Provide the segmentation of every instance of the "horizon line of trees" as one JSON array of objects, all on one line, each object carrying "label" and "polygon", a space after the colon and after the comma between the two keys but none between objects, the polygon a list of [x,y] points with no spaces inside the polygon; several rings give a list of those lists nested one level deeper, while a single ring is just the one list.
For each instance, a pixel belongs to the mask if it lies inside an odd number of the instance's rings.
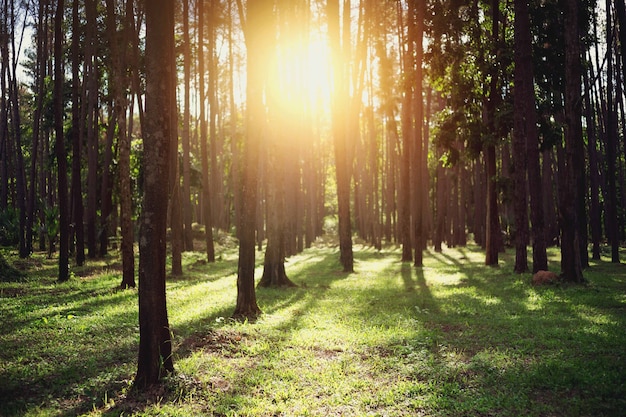
[{"label": "horizon line of trees", "polygon": [[[546,246],[560,245],[562,279],[583,283],[583,271],[608,243],[612,262],[619,262],[619,245],[626,237],[626,120],[624,83],[626,23],[624,0],[589,1],[411,0],[192,0],[143,2],[134,0],[0,0],[0,244],[17,245],[20,257],[28,257],[35,249],[59,252],[59,282],[69,279],[70,265],[106,255],[118,237],[122,259],[122,288],[135,287],[134,245],[139,240],[140,312],[158,312],[160,327],[141,328],[162,351],[142,343],[141,383],[158,381],[155,360],[168,358],[167,314],[164,294],[166,239],[172,259],[172,275],[182,275],[181,252],[199,249],[193,235],[201,224],[207,262],[215,262],[215,231],[231,232],[239,239],[238,294],[233,317],[252,318],[260,314],[255,292],[255,252],[266,242],[261,286],[292,286],[284,267],[285,258],[307,248],[328,229],[328,217],[336,218],[342,269],[352,273],[354,236],[380,249],[384,242],[402,244],[401,260],[421,267],[426,247],[463,246],[471,238],[486,250],[485,265],[497,265],[499,253],[508,245],[516,247],[516,273],[548,269]],[[305,54],[295,69],[279,58],[297,50],[312,50],[313,39],[322,39],[328,56],[328,95],[307,86],[306,71],[316,57]],[[532,267],[528,265],[527,246],[532,245]],[[18,62],[26,43],[28,60]]]}]

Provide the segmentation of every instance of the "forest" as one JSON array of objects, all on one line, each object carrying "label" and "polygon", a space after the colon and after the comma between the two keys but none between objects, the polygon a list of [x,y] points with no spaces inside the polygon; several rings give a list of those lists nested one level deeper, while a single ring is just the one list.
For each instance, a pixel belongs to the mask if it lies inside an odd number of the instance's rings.
[{"label": "forest", "polygon": [[[624,337],[626,276],[619,266],[626,234],[626,12],[625,0],[128,0],[0,0],[0,281],[2,352],[0,377],[0,415],[52,415],[141,413],[197,415],[521,415],[616,415],[624,406],[626,368],[609,366],[624,359]],[[259,342],[308,353],[326,364],[341,359],[346,375],[359,359],[368,364],[376,395],[358,404],[328,401],[318,408],[301,400],[319,394],[286,392],[283,399],[239,398],[237,394],[296,375],[248,375],[240,381],[199,371],[211,364],[192,361],[197,350],[227,360],[265,356],[301,367],[306,355],[285,359]],[[101,313],[116,325],[95,338],[102,348],[118,352],[101,366],[119,369],[107,379],[95,363],[88,368],[88,387],[77,382],[82,372],[66,362],[73,340],[53,333],[78,331],[74,356],[90,350],[88,322]],[[381,325],[360,334],[366,342],[349,344],[357,333],[303,335],[290,345],[284,336],[324,319],[315,308],[335,317],[328,300]],[[561,340],[572,329],[586,329],[587,336],[568,340],[586,360],[598,349],[604,353],[582,367],[580,357],[562,357]],[[62,404],[69,394],[58,387],[46,394],[60,404],[43,407],[46,383],[61,372],[65,385],[78,392],[79,404]],[[532,360],[537,384],[524,366],[496,375],[486,368],[499,361],[522,364]],[[49,337],[69,350],[38,354],[28,347]],[[396,366],[401,362],[392,393],[383,393],[385,369]],[[159,403],[192,403],[195,394],[201,407],[168,410]],[[521,357],[505,355],[517,349],[503,335],[528,343]],[[201,319],[189,305],[213,302]],[[236,372],[248,367],[232,362],[212,364]],[[418,378],[407,363],[430,363]],[[532,277],[552,270],[545,287]],[[309,337],[329,338],[321,352]],[[354,398],[359,386],[351,386],[343,399]],[[485,393],[493,383],[502,383],[502,391]],[[123,314],[105,311],[118,301]],[[545,308],[544,323],[532,314]],[[66,364],[65,371],[54,368],[55,361]],[[603,370],[601,383],[592,370]],[[363,377],[354,369],[352,383]],[[427,385],[407,385],[414,378]],[[454,365],[447,353],[458,352]],[[543,347],[550,360],[541,362]]]}]

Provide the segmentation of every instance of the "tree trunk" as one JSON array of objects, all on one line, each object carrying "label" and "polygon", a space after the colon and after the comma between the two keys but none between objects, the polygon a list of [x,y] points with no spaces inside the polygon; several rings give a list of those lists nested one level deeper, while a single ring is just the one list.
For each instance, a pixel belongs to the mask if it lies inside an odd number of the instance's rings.
[{"label": "tree trunk", "polygon": [[581,83],[580,38],[578,22],[578,0],[567,0],[565,14],[565,25],[568,29],[565,33],[566,50],[565,55],[565,122],[565,145],[564,160],[559,171],[559,219],[561,231],[561,276],[565,281],[579,283],[584,281],[580,254],[579,233],[578,221],[585,221],[577,218],[576,203],[576,184],[575,169],[580,169],[574,166],[576,158],[576,141],[582,141],[581,108]]},{"label": "tree trunk", "polygon": [[[178,137],[178,111],[171,112],[171,132],[170,145],[169,200],[170,229],[171,233],[170,237],[171,247],[171,275],[180,277],[183,273],[182,265],[183,235],[183,223],[181,194],[180,185],[178,147],[179,142]],[[174,89],[170,97],[172,109],[177,109],[176,92]],[[172,84],[176,86],[176,75],[174,72]]]},{"label": "tree trunk", "polygon": [[184,107],[182,133],[183,173],[182,205],[184,226],[184,246],[186,251],[193,251],[192,213],[190,184],[191,180],[190,143],[190,102],[191,88],[190,84],[191,76],[191,51],[189,27],[189,0],[183,0],[183,49],[184,71]]},{"label": "tree trunk", "polygon": [[113,107],[116,115],[118,128],[118,146],[119,150],[118,161],[118,177],[120,192],[121,247],[123,274],[121,288],[136,287],[134,276],[135,267],[134,252],[134,234],[132,220],[132,192],[130,180],[130,140],[127,130],[127,118],[126,114],[128,105],[125,90],[125,86],[129,83],[126,76],[127,62],[126,64],[127,48],[125,38],[120,36],[117,27],[115,0],[106,0],[107,10],[106,24],[107,28],[107,35],[111,56],[111,86],[113,98]]},{"label": "tree trunk", "polygon": [[[486,236],[486,254],[485,265],[498,265],[498,255],[501,243],[501,232],[499,220],[496,181],[497,183],[496,154],[495,143],[486,143],[484,146],[485,168],[487,179],[487,207]],[[496,103],[498,94],[498,74],[496,69],[492,69],[488,100],[485,107],[485,122],[490,132],[495,135],[495,117]],[[499,35],[499,0],[491,0],[492,28],[493,48],[496,48]]]},{"label": "tree trunk", "polygon": [[268,53],[267,49],[270,31],[267,24],[272,18],[272,0],[259,0],[247,3],[247,19],[245,23],[245,36],[247,51],[247,63],[246,67],[247,77],[247,91],[246,138],[243,151],[243,162],[241,196],[241,217],[238,225],[239,235],[239,253],[237,287],[237,301],[233,316],[240,319],[245,318],[253,319],[259,315],[261,311],[257,304],[254,279],[255,263],[255,241],[259,154],[262,135],[266,122],[263,100],[266,78],[265,60]]},{"label": "tree trunk", "polygon": [[79,38],[78,34],[80,30],[79,12],[78,1],[74,0],[72,7],[72,28],[74,34],[71,45],[72,57],[72,138],[73,151],[72,162],[72,184],[71,188],[73,207],[73,218],[74,230],[76,241],[76,263],[80,266],[85,263],[84,232],[83,216],[84,210],[82,192],[82,181],[81,177],[82,157],[82,136],[80,107],[82,103],[80,102],[79,57]]},{"label": "tree trunk", "polygon": [[607,174],[608,203],[606,209],[607,223],[607,236],[611,245],[611,260],[615,263],[619,263],[619,245],[617,201],[616,173],[617,155],[617,125],[616,110],[614,105],[613,76],[613,45],[612,22],[612,1],[606,0],[607,22],[607,87],[606,92],[607,96],[606,113],[606,144]]},{"label": "tree trunk", "polygon": [[[589,222],[591,231],[592,253],[592,259],[597,260],[601,258],[600,246],[602,235],[602,228],[601,211],[599,195],[600,191],[600,180],[598,168],[599,165],[598,160],[597,139],[596,120],[591,100],[591,94],[584,94],[585,106],[585,113],[587,128],[590,181],[590,201]],[[584,79],[584,85],[585,91],[591,91],[588,73],[583,71]]]},{"label": "tree trunk", "polygon": [[11,66],[13,69],[9,76],[10,80],[9,95],[11,103],[10,107],[13,112],[11,119],[13,127],[13,132],[15,147],[14,151],[15,159],[15,177],[16,193],[15,197],[17,201],[18,219],[19,254],[20,258],[25,258],[30,255],[29,246],[26,241],[27,209],[26,191],[26,181],[22,143],[22,131],[19,98],[19,94],[16,70],[17,58],[18,53],[16,47],[15,30],[16,26],[15,6],[14,2],[11,2],[10,20],[12,28],[10,36],[11,49],[14,60]]},{"label": "tree trunk", "polygon": [[[527,153],[527,143],[530,132],[528,131],[529,125],[526,121],[526,111],[530,108],[525,101],[529,98],[525,93],[528,88],[533,89],[532,78],[529,79],[528,74],[532,74],[532,65],[530,45],[530,31],[527,6],[526,0],[515,0],[515,21],[514,32],[515,54],[514,91],[514,121],[513,142],[514,176],[514,191],[515,239],[516,254],[514,272],[523,273],[528,271],[527,253],[528,231],[528,226]],[[530,82],[530,87],[526,84]]]},{"label": "tree trunk", "polygon": [[55,151],[57,160],[58,178],[58,194],[59,222],[59,263],[58,280],[61,282],[69,280],[69,220],[67,168],[67,164],[64,135],[63,118],[63,88],[64,84],[63,69],[62,26],[64,13],[64,0],[57,0],[57,5],[55,19],[54,54],[55,59],[54,68],[54,90],[53,94],[54,106],[55,144]]},{"label": "tree trunk", "polygon": [[[211,197],[207,143],[207,128],[205,104],[206,103],[205,92],[206,92],[204,78],[205,80],[204,55],[204,19],[205,15],[203,2],[198,2],[198,68],[200,80],[199,84],[200,94],[200,139],[202,174],[202,196],[201,200],[202,208],[203,220],[205,227],[205,237],[207,262],[215,262],[215,257],[212,228],[213,224]],[[213,54],[214,52],[211,48],[214,42],[210,41],[208,54]],[[213,36],[210,32],[209,36],[210,40]],[[210,112],[215,111],[211,107]],[[209,83],[211,83],[211,77]]]},{"label": "tree trunk", "polygon": [[521,103],[519,110],[522,114],[524,124],[523,127],[526,138],[525,151],[527,159],[528,190],[530,197],[530,211],[532,228],[531,232],[532,236],[533,262],[532,269],[533,273],[548,269],[544,225],[543,197],[541,173],[541,167],[539,161],[539,137],[537,129],[537,119],[534,89],[534,72],[532,62],[532,46],[529,13],[527,1],[522,0],[515,0],[515,20],[516,54],[516,68],[518,64],[522,66],[519,76],[519,84],[517,71],[515,82],[516,87],[515,91],[517,101],[518,87]]},{"label": "tree trunk", "polygon": [[[338,210],[338,221],[340,248],[340,261],[344,272],[354,272],[352,240],[352,232],[350,208],[350,169],[352,162],[349,155],[347,132],[347,114],[350,101],[347,90],[345,52],[350,49],[350,45],[341,45],[339,22],[339,5],[338,0],[328,0],[327,5],[329,39],[333,66],[334,89],[331,100],[332,128],[333,134],[337,188]],[[349,0],[344,5],[344,14],[349,14]],[[349,20],[344,17],[344,23]]]},{"label": "tree trunk", "polygon": [[[98,197],[97,193],[98,187],[98,142],[96,109],[98,100],[98,70],[96,62],[97,28],[97,9],[96,0],[85,0],[85,10],[87,23],[85,29],[85,68],[84,73],[86,88],[86,104],[83,108],[85,113],[85,122],[87,126],[87,162],[88,166],[87,183],[86,229],[87,233],[86,239],[88,256],[93,259],[98,255],[97,250],[97,205]],[[109,212],[105,208],[107,202],[103,201],[101,209],[101,233],[106,237]],[[108,176],[108,165],[103,167],[102,180]],[[100,255],[106,254],[107,247],[100,244]]]},{"label": "tree trunk", "polygon": [[409,37],[414,38],[415,50],[414,100],[413,104],[414,118],[414,151],[412,162],[412,169],[414,181],[413,188],[414,207],[413,212],[414,236],[414,266],[419,267],[423,266],[423,251],[426,245],[426,237],[424,219],[424,213],[426,209],[426,197],[428,193],[428,184],[423,165],[426,160],[427,146],[423,133],[424,119],[424,108],[422,87],[423,83],[423,49],[424,23],[426,12],[426,0],[414,2],[414,35]]},{"label": "tree trunk", "polygon": [[134,384],[138,388],[142,389],[158,383],[164,373],[173,372],[171,337],[168,320],[165,287],[166,263],[167,196],[170,154],[170,144],[173,129],[171,125],[173,111],[171,98],[175,90],[174,79],[175,66],[174,45],[174,0],[152,0],[145,3],[146,21],[146,119],[144,145],[144,200],[142,209],[140,230],[139,303],[140,340],[137,372]]},{"label": "tree trunk", "polygon": [[38,8],[37,29],[36,33],[37,45],[37,57],[35,79],[36,88],[35,95],[35,108],[33,118],[33,129],[30,174],[30,185],[27,206],[26,245],[27,243],[29,253],[32,253],[33,232],[35,223],[37,190],[38,177],[37,172],[37,163],[40,151],[41,122],[43,109],[43,105],[46,70],[46,64],[48,60],[48,51],[45,47],[48,30],[47,21],[45,15],[47,8],[47,1],[40,1]]}]

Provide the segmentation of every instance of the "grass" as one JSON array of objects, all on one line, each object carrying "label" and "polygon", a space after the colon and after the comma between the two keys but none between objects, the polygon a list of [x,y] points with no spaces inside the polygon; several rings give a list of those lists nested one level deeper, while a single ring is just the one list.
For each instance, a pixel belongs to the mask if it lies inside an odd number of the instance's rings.
[{"label": "grass", "polygon": [[[184,253],[185,277],[168,279],[168,306],[173,335],[176,374],[167,378],[162,387],[142,394],[129,390],[135,370],[138,342],[137,291],[116,289],[122,278],[117,256],[73,268],[73,278],[66,284],[55,283],[56,263],[42,254],[18,265],[29,274],[18,282],[0,282],[0,416],[159,416],[293,416],[619,416],[626,410],[626,268],[601,260],[584,273],[589,281],[587,286],[530,286],[530,275],[513,275],[513,252],[506,253],[498,268],[483,267],[484,254],[476,247],[446,249],[441,253],[427,252],[423,269],[399,262],[399,249],[389,247],[380,252],[364,246],[355,247],[356,274],[340,273],[336,249],[318,246],[288,260],[287,273],[300,287],[286,290],[258,289],[258,303],[265,313],[257,323],[241,323],[228,319],[235,306],[236,251],[224,249],[217,264],[204,264],[202,253]],[[557,252],[551,252],[551,268],[558,272]],[[5,255],[15,262],[15,253]]]}]

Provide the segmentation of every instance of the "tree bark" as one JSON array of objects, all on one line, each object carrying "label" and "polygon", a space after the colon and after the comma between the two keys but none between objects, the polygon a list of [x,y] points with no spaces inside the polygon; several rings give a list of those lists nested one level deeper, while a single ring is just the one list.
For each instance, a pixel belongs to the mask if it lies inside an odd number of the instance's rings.
[{"label": "tree bark", "polygon": [[82,191],[81,169],[82,163],[82,134],[80,112],[80,94],[79,63],[79,36],[80,26],[78,1],[74,0],[72,6],[72,29],[73,33],[71,46],[72,60],[72,141],[73,148],[72,165],[72,183],[71,188],[73,207],[73,218],[74,230],[76,241],[76,262],[79,266],[83,265],[85,261],[84,232],[83,215],[84,211]]},{"label": "tree bark", "polygon": [[[346,76],[347,67],[345,55],[349,46],[344,43],[343,48],[341,43],[339,25],[339,5],[338,0],[328,0],[327,4],[328,26],[332,65],[333,65],[333,90],[331,100],[331,112],[337,186],[338,212],[338,222],[340,246],[340,261],[344,272],[354,272],[354,266],[352,240],[352,232],[350,208],[350,168],[352,163],[349,153],[347,141],[347,115],[350,101],[348,95]],[[344,4],[344,26],[347,20],[345,14],[349,14],[349,0]]]},{"label": "tree bark", "polygon": [[123,276],[122,277],[121,288],[134,288],[136,285],[134,277],[135,270],[134,249],[134,234],[132,220],[132,192],[130,180],[130,140],[127,130],[127,118],[126,114],[128,105],[125,91],[125,87],[128,83],[126,75],[127,64],[126,60],[127,52],[126,38],[118,35],[115,0],[106,0],[107,10],[106,22],[107,26],[107,35],[111,56],[111,86],[113,98],[113,108],[117,118],[118,146],[119,150],[118,161],[118,176],[120,192],[121,247]]},{"label": "tree bark", "polygon": [[54,109],[55,141],[55,150],[57,161],[57,166],[59,222],[59,263],[58,280],[61,282],[69,280],[69,211],[67,171],[67,165],[63,121],[63,88],[64,84],[63,67],[63,50],[62,45],[63,35],[62,28],[64,12],[64,0],[57,0],[57,5],[55,17],[54,55],[55,59],[54,66],[54,89],[53,93]]},{"label": "tree bark", "polygon": [[582,141],[581,108],[581,83],[580,38],[578,20],[578,0],[567,0],[565,14],[565,27],[569,29],[565,33],[566,46],[565,55],[565,145],[564,160],[559,171],[559,217],[561,232],[561,273],[562,279],[569,282],[580,283],[584,281],[580,254],[579,229],[578,222],[585,219],[577,219],[576,202],[576,183],[575,170],[576,150],[576,141]]},{"label": "tree bark", "polygon": [[616,173],[617,157],[617,125],[616,110],[614,106],[613,87],[613,45],[612,22],[612,1],[606,0],[607,22],[607,87],[606,92],[607,96],[606,113],[606,142],[607,174],[608,203],[606,207],[607,225],[607,236],[611,245],[611,260],[615,263],[619,263],[619,245],[617,201]]},{"label": "tree bark", "polygon": [[241,195],[239,199],[241,203],[241,217],[238,225],[239,235],[239,252],[237,286],[237,300],[233,317],[241,319],[253,319],[260,315],[261,311],[257,304],[254,279],[255,263],[255,234],[256,228],[259,154],[263,131],[266,129],[265,111],[263,101],[266,78],[265,60],[267,55],[267,44],[270,40],[267,24],[272,18],[272,0],[259,0],[247,3],[247,19],[245,23],[245,38],[247,50],[247,63],[246,67],[247,77],[246,98],[247,102],[246,125],[246,136],[243,151],[243,162]]},{"label": "tree bark", "polygon": [[532,63],[532,45],[529,13],[527,1],[522,0],[515,0],[515,26],[516,50],[516,69],[519,62],[522,66],[519,77],[516,71],[515,86],[516,101],[519,87],[521,104],[519,110],[523,119],[523,127],[525,134],[525,150],[527,161],[527,172],[528,188],[530,199],[530,206],[533,261],[532,268],[533,273],[548,269],[544,225],[543,197],[541,173],[541,167],[539,161],[539,137],[537,129],[537,115],[534,90],[534,71]]},{"label": "tree bark", "polygon": [[152,0],[145,3],[146,19],[146,119],[144,145],[144,201],[142,209],[140,230],[139,307],[140,340],[137,372],[134,384],[136,388],[142,389],[158,383],[164,373],[173,372],[171,340],[167,313],[165,280],[166,272],[166,249],[167,197],[170,154],[170,144],[173,129],[171,125],[173,111],[171,98],[175,88],[174,81],[175,64],[174,49],[174,0]]},{"label": "tree bark", "polygon": [[[487,210],[486,233],[486,254],[485,265],[498,265],[498,255],[501,243],[501,230],[499,220],[496,183],[497,179],[496,151],[494,142],[489,142],[484,145],[485,168],[487,179]],[[498,73],[496,68],[492,68],[491,79],[489,88],[490,92],[488,100],[485,107],[485,120],[488,128],[495,140],[495,118],[496,102],[498,94]],[[492,28],[492,35],[494,46],[493,56],[496,56],[496,45],[498,41],[499,33],[499,0],[491,0]]]},{"label": "tree bark", "polygon": [[191,46],[189,28],[189,0],[183,0],[183,43],[184,77],[184,107],[182,133],[183,169],[182,205],[184,225],[184,247],[186,251],[194,251],[193,242],[191,194],[190,185],[191,181],[190,156],[190,102],[191,88],[190,84],[191,76]]},{"label": "tree bark", "polygon": [[[202,176],[202,196],[201,200],[202,208],[203,220],[205,227],[205,237],[207,262],[215,262],[215,257],[212,228],[213,222],[211,195],[209,173],[206,112],[205,107],[206,100],[204,54],[204,32],[205,20],[204,5],[201,0],[198,4],[198,61],[200,100],[200,142],[201,154]],[[215,52],[209,47],[209,55]],[[210,32],[209,39],[213,36]],[[209,46],[214,45],[210,41]],[[213,112],[212,107],[209,111]],[[209,83],[211,83],[211,77]]]}]

